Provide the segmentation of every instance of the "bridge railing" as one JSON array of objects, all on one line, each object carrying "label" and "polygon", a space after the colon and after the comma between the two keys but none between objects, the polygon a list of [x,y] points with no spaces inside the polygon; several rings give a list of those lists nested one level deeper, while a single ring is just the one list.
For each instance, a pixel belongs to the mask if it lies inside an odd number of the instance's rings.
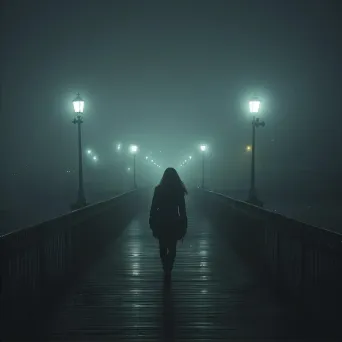
[{"label": "bridge railing", "polygon": [[13,232],[0,237],[1,305],[2,312],[8,319],[11,312],[15,316],[27,309],[31,310],[39,305],[50,304],[53,298],[58,298],[58,293],[70,285],[71,281],[87,267],[97,254],[101,252],[110,241],[121,232],[127,222],[132,218],[139,208],[145,190],[138,190],[126,193],[109,200],[92,205],[40,224]]},{"label": "bridge railing", "polygon": [[327,314],[327,309],[331,313],[340,310],[342,302],[342,235],[337,233],[309,225],[284,216],[220,194],[208,191],[197,191],[196,195],[202,206],[217,222],[217,227],[221,227],[229,237],[232,247],[237,249],[253,267],[266,272],[277,289],[314,313]]}]

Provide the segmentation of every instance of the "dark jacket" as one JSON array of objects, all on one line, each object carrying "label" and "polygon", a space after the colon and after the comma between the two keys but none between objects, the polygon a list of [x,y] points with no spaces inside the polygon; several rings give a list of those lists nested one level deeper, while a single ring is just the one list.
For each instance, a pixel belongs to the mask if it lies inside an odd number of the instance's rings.
[{"label": "dark jacket", "polygon": [[167,188],[159,185],[155,189],[150,212],[150,224],[151,228],[156,234],[158,238],[173,238],[175,229],[181,224],[186,230],[187,224],[187,218],[185,202],[185,195],[182,189]]}]

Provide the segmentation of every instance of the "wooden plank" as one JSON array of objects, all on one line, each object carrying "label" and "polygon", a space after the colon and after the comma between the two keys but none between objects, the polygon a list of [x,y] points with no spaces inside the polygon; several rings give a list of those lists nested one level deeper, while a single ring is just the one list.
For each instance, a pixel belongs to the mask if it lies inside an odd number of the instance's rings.
[{"label": "wooden plank", "polygon": [[148,224],[147,212],[135,218],[126,229],[123,234],[108,250],[105,255],[85,276],[79,287],[74,290],[61,306],[54,319],[50,336],[51,341],[73,341],[77,340],[98,341],[108,340],[117,341],[144,341],[177,340],[208,341],[234,339],[253,340],[295,336],[294,319],[285,307],[275,300],[267,290],[250,272],[230,247],[227,241],[223,241],[219,227],[214,227],[209,220],[190,206],[189,211],[189,232],[183,244],[178,244],[177,256],[170,287],[165,286],[161,264],[159,258],[157,241],[152,237]]}]

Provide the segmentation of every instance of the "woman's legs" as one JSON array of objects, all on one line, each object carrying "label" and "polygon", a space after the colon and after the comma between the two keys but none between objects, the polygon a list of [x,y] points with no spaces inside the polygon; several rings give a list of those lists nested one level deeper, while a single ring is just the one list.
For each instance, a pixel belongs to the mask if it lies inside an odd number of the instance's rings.
[{"label": "woman's legs", "polygon": [[163,267],[165,271],[171,271],[173,267],[173,265],[176,255],[176,250],[177,240],[173,240],[159,239],[159,245],[160,257],[163,264]]},{"label": "woman's legs", "polygon": [[168,241],[168,266],[170,271],[172,270],[176,255],[176,250],[177,240],[170,240],[172,241]]},{"label": "woman's legs", "polygon": [[167,254],[168,250],[166,241],[163,239],[159,239],[159,248],[160,256],[163,266],[164,270],[165,268],[165,264],[167,256]]}]

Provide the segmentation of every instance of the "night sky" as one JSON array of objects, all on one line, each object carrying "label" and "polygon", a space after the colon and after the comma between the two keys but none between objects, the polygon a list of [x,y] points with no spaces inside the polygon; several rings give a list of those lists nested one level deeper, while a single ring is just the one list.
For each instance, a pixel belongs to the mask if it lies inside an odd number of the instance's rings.
[{"label": "night sky", "polygon": [[342,40],[339,13],[341,6],[338,1],[203,1],[152,1],[148,0],[102,1],[98,0],[66,1],[7,0],[3,2],[2,19],[3,32],[1,106],[2,182],[8,182],[13,172],[30,173],[27,182],[52,183],[56,174],[77,166],[76,128],[72,123],[72,101],[78,91],[86,102],[83,130],[84,147],[96,148],[104,166],[115,156],[115,142],[120,141],[133,142],[150,151],[163,150],[163,166],[179,165],[184,155],[198,153],[196,147],[199,142],[208,142],[212,152],[212,176],[232,186],[249,182],[250,159],[243,150],[251,140],[251,118],[246,111],[249,95],[255,93],[263,99],[263,112],[260,116],[266,121],[266,127],[257,130],[257,172],[260,186],[285,187],[289,184],[304,184],[310,177],[311,183],[338,188],[338,177],[342,170],[341,82]]}]

